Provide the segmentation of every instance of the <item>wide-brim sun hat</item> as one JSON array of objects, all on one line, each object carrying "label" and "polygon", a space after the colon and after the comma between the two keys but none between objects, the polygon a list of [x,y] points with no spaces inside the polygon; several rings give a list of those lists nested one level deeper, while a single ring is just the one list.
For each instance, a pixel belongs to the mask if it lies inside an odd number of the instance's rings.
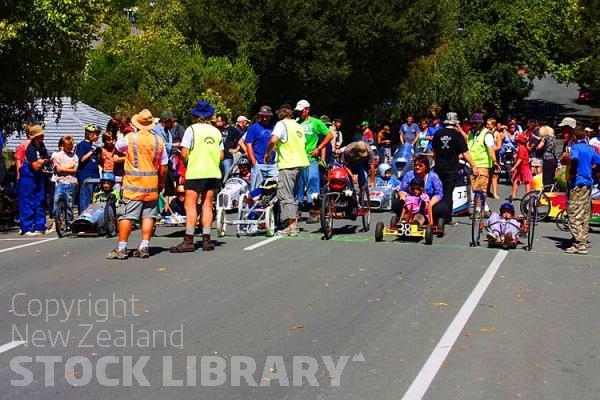
[{"label": "wide-brim sun hat", "polygon": [[271,107],[267,105],[264,105],[260,107],[258,114],[260,116],[273,116],[272,108]]},{"label": "wide-brim sun hat", "polygon": [[446,120],[444,122],[445,125],[459,125],[460,123],[460,121],[456,112],[448,112],[446,116]]},{"label": "wide-brim sun hat", "polygon": [[137,129],[141,130],[145,130],[149,131],[153,129],[156,125],[154,118],[151,112],[147,109],[144,109],[137,114],[136,114],[131,118],[131,122]]},{"label": "wide-brim sun hat", "polygon": [[472,114],[470,121],[472,123],[483,123],[484,121],[483,115],[481,114],[482,113],[476,112]]},{"label": "wide-brim sun hat", "polygon": [[30,140],[31,139],[44,135],[45,132],[42,126],[38,125],[34,125],[28,128],[29,135]]},{"label": "wide-brim sun hat", "polygon": [[207,118],[213,115],[214,113],[214,109],[207,100],[202,99],[190,110],[190,114],[197,117],[203,118]]}]

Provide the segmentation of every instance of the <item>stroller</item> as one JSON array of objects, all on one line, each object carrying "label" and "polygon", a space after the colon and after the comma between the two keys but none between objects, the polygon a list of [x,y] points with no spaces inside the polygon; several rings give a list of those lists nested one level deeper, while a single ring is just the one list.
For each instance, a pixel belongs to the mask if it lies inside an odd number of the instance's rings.
[{"label": "stroller", "polygon": [[245,170],[245,167],[250,169],[249,162],[246,156],[240,156],[234,163],[230,169],[225,175],[223,180],[224,184],[222,189],[217,196],[216,203],[217,214],[220,210],[228,211],[238,208],[239,201],[241,196],[248,193],[249,186],[239,169]]},{"label": "stroller", "polygon": [[237,226],[236,236],[260,234],[264,233],[269,237],[274,235],[277,226],[279,222],[279,205],[277,197],[277,190],[278,184],[275,179],[266,179],[259,187],[251,192],[242,194],[239,199],[238,206],[238,214],[237,219],[230,222],[225,219],[225,212],[217,212],[217,233],[220,238],[226,234],[226,229],[229,224]]}]

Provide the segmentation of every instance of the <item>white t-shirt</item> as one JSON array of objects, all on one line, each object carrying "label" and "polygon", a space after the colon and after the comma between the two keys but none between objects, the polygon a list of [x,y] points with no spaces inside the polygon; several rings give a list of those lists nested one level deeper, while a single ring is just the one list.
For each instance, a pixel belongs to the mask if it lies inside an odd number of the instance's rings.
[{"label": "white t-shirt", "polygon": [[287,141],[287,131],[284,123],[282,119],[275,124],[275,125],[271,134],[272,136],[276,136],[279,140],[279,141],[283,142]]},{"label": "white t-shirt", "polygon": [[[124,154],[126,154],[128,150],[128,142],[125,136],[124,138],[120,139],[116,142],[115,147],[118,151]],[[163,149],[160,162],[160,166],[169,164],[168,163],[168,157],[165,145],[163,140],[162,145],[163,143]],[[131,133],[129,134],[133,134],[135,133]]]}]

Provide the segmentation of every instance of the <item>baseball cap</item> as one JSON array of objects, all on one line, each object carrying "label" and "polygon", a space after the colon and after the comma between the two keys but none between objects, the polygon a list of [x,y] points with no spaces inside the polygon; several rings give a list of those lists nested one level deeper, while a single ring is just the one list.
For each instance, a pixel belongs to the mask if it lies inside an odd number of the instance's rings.
[{"label": "baseball cap", "polygon": [[250,120],[246,117],[242,115],[241,115],[237,118],[236,122],[244,122],[242,121],[250,122]]},{"label": "baseball cap", "polygon": [[306,108],[310,108],[310,103],[306,100],[301,100],[297,102],[295,109],[297,111],[301,111],[305,109]]},{"label": "baseball cap", "polygon": [[559,124],[558,126],[560,127],[564,126],[568,126],[574,129],[576,128],[576,120],[573,118],[569,117],[565,117]]}]

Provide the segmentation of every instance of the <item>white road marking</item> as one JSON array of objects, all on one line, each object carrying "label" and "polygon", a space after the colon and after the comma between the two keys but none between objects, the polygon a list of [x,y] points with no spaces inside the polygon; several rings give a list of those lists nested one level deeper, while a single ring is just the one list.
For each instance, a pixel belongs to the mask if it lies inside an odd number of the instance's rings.
[{"label": "white road marking", "polygon": [[23,344],[28,343],[25,341],[13,341],[1,346],[0,347],[0,353],[2,353],[10,350]]},{"label": "white road marking", "polygon": [[242,250],[249,251],[253,250],[255,249],[272,242],[282,238],[284,236],[274,236],[270,238],[257,243],[253,245],[247,247]]},{"label": "white road marking", "polygon": [[461,308],[456,316],[438,343],[415,379],[407,391],[402,398],[402,400],[421,400],[427,391],[437,373],[477,305],[493,279],[503,261],[508,254],[507,250],[499,250],[482,277]]},{"label": "white road marking", "polygon": [[33,242],[17,246],[15,246],[8,248],[0,250],[0,253],[8,252],[9,251],[18,249],[43,243],[51,241],[58,239],[58,237],[53,237],[55,238],[50,238]]}]

